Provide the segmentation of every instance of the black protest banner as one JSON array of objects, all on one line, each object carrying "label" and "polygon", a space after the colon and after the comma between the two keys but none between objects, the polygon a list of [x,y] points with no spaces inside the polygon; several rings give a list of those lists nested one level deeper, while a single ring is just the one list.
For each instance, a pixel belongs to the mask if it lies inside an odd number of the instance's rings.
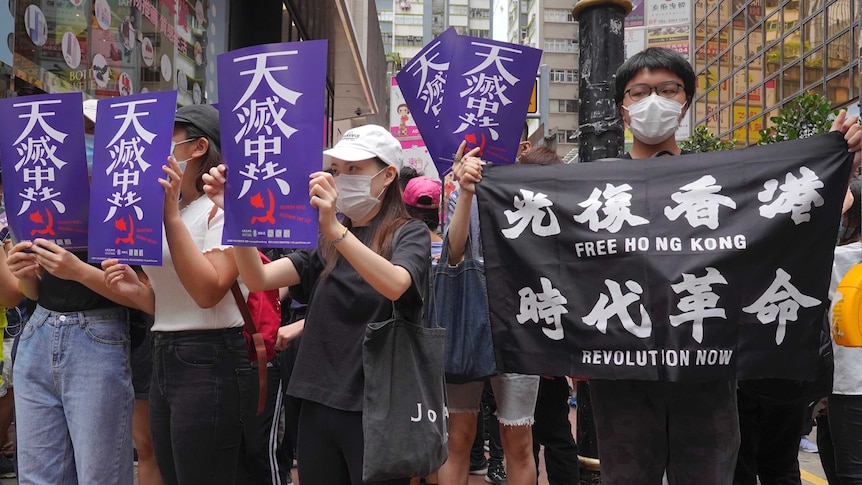
[{"label": "black protest banner", "polygon": [[830,133],[802,140],[724,152],[633,160],[613,160],[577,165],[537,166],[487,166],[477,190],[494,341],[499,370],[531,374],[681,381],[778,377],[807,380],[815,376],[822,313],[828,306],[827,294],[834,244],[852,157],[840,133]]}]

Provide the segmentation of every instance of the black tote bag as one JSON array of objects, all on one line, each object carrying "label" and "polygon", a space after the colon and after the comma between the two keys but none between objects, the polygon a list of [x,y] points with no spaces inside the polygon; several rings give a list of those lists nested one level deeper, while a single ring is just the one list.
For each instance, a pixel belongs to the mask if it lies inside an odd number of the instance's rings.
[{"label": "black tote bag", "polygon": [[364,482],[377,481],[426,475],[437,470],[447,459],[447,428],[443,366],[444,328],[427,328],[410,323],[395,312],[393,319],[368,324],[363,345],[363,366],[365,378],[363,410],[364,453],[362,478]]},{"label": "black tote bag", "polygon": [[490,322],[486,280],[483,262],[474,258],[470,237],[467,241],[464,260],[456,265],[448,265],[448,235],[443,243],[443,247],[439,264],[431,268],[430,295],[428,301],[428,320],[431,325],[446,328],[444,369],[447,382],[458,384],[483,379],[497,373]]}]

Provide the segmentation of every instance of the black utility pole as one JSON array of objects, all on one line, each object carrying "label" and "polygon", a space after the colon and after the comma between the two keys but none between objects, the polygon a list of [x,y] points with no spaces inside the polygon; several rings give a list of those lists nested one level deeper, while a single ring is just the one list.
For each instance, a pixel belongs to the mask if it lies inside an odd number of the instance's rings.
[{"label": "black utility pole", "polygon": [[579,24],[579,162],[589,162],[604,158],[615,158],[622,152],[624,137],[623,125],[614,100],[615,71],[624,62],[624,18],[633,9],[630,0],[579,0],[573,8],[573,17]]},{"label": "black utility pole", "polygon": [[[624,35],[624,18],[633,9],[630,0],[579,0],[573,8],[573,17],[579,24],[579,162],[589,162],[604,158],[615,158],[623,151],[624,139],[623,125],[614,100],[615,74],[617,69],[625,60]],[[598,449],[588,384],[580,381],[577,385],[577,440],[579,452],[580,483],[584,485],[601,484]]]}]

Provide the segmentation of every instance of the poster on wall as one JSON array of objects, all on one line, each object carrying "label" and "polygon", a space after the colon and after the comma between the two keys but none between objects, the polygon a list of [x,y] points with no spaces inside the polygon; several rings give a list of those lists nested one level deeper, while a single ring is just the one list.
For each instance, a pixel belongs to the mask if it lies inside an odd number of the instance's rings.
[{"label": "poster on wall", "polygon": [[678,24],[686,24],[691,22],[691,0],[644,0],[646,4],[645,15],[646,13],[646,25],[649,27]]},{"label": "poster on wall", "polygon": [[635,27],[629,28],[628,26],[624,29],[625,43],[624,47],[625,49],[625,58],[628,59],[635,54],[644,50],[646,45],[646,32],[644,27]]},{"label": "poster on wall", "polygon": [[626,30],[632,27],[640,27],[644,25],[644,20],[645,0],[632,0],[632,11],[626,16],[624,24]]},{"label": "poster on wall", "polygon": [[16,1],[14,58],[15,76],[26,82],[15,87],[26,90],[32,85],[34,91],[61,92],[82,91],[92,96],[107,97],[179,89],[178,100],[179,105],[207,102],[208,74],[215,75],[215,67],[209,68],[209,59],[217,53],[208,49],[211,39],[223,39],[227,29],[209,31],[210,17],[218,11],[216,5],[226,6],[226,0],[67,0],[46,2]]},{"label": "poster on wall", "polygon": [[744,102],[740,103],[735,103],[733,107],[734,125],[741,123],[749,119],[754,119],[742,127],[733,131],[733,138],[739,142],[745,142],[750,145],[757,143],[760,139],[759,131],[763,128],[763,117],[756,117],[762,113],[762,108],[755,106],[745,106]]},{"label": "poster on wall", "polygon": [[438,171],[411,115],[409,108],[404,99],[403,94],[398,86],[396,78],[392,76],[390,94],[390,132],[400,141],[403,152],[403,166],[413,168],[419,173],[434,179],[439,179]]},{"label": "poster on wall", "polygon": [[[10,2],[0,2],[0,39],[7,39],[13,34],[14,30],[15,21],[11,11],[12,3]],[[12,46],[7,42],[0,42],[0,61],[8,66],[11,66],[13,62]]]},{"label": "poster on wall", "polygon": [[690,46],[691,42],[690,37],[690,25],[668,25],[660,27],[651,27],[647,28],[647,47],[660,47],[674,50],[688,59]]},{"label": "poster on wall", "polygon": [[51,93],[83,90],[88,66],[88,42],[87,31],[89,15],[87,13],[90,4],[66,2],[26,2],[18,1],[16,7],[17,16],[14,20],[15,39],[13,59],[11,63],[14,67],[16,76],[42,91]]}]

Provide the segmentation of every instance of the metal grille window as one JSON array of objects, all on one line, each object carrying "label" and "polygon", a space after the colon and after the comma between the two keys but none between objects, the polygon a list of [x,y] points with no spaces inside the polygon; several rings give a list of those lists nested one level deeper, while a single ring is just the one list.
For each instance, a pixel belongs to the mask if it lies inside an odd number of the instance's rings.
[{"label": "metal grille window", "polygon": [[567,113],[578,113],[578,105],[576,100],[552,99],[551,98],[550,103],[550,112]]},{"label": "metal grille window", "polygon": [[574,39],[560,39],[546,38],[544,44],[544,50],[547,52],[557,52],[568,53],[577,52],[578,48],[578,42]]},{"label": "metal grille window", "polygon": [[544,17],[545,21],[550,22],[574,22],[571,10],[565,9],[545,9],[544,13]]},{"label": "metal grille window", "polygon": [[573,69],[550,69],[550,82],[555,83],[572,83],[576,82],[577,76],[577,70]]}]

